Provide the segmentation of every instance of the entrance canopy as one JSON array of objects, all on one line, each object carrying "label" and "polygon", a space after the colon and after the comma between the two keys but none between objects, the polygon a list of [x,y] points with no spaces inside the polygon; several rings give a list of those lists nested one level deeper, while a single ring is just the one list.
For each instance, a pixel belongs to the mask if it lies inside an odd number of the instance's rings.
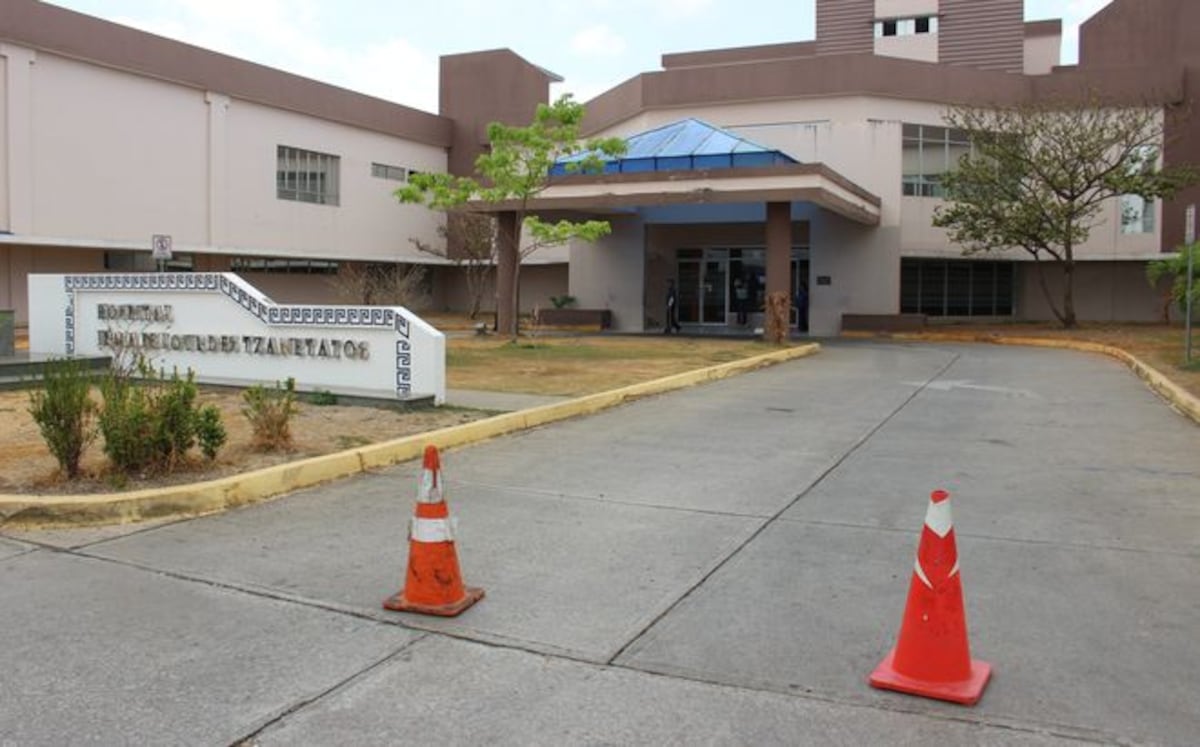
[{"label": "entrance canopy", "polygon": [[[625,155],[605,158],[603,173],[573,173],[572,165],[585,158],[584,154],[563,158],[551,169],[550,186],[526,206],[531,211],[620,212],[675,205],[794,203],[811,203],[863,225],[879,225],[881,199],[822,163],[800,163],[781,151],[769,149],[732,133],[691,118],[629,137]],[[472,206],[475,210],[506,211],[519,206],[515,202]]]}]

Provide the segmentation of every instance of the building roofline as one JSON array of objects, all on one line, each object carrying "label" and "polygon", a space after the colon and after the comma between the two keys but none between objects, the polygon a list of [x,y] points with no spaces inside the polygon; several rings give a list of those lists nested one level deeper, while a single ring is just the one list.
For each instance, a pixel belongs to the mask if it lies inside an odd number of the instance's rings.
[{"label": "building roofline", "polygon": [[440,147],[450,146],[453,122],[447,118],[139,30],[34,0],[4,0],[0,5],[0,40],[43,52],[194,88]]},{"label": "building roofline", "polygon": [[797,57],[811,57],[817,53],[816,41],[801,41],[803,42],[784,43],[670,53],[661,55],[661,64],[664,69],[679,68],[750,62]]},{"label": "building roofline", "polygon": [[1063,32],[1063,24],[1061,19],[1045,19],[1025,22],[1024,27],[1024,36],[1026,39],[1031,38],[1054,36],[1061,36]]},{"label": "building roofline", "polygon": [[843,54],[669,69],[637,75],[587,102],[586,132],[598,132],[648,110],[820,97],[873,96],[955,105],[1008,105],[1045,99],[1090,101],[1095,100],[1128,105],[1175,103],[1184,100],[1184,69],[1174,64],[1093,71],[1074,67],[1056,69],[1052,74],[1035,76],[864,54]]}]

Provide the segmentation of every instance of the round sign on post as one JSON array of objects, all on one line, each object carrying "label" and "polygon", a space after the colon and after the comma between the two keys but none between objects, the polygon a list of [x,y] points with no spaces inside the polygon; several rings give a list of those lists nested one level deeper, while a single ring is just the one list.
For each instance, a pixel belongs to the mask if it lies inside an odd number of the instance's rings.
[{"label": "round sign on post", "polygon": [[169,261],[172,257],[172,237],[169,235],[153,235],[152,240],[152,250],[153,258],[157,261]]}]

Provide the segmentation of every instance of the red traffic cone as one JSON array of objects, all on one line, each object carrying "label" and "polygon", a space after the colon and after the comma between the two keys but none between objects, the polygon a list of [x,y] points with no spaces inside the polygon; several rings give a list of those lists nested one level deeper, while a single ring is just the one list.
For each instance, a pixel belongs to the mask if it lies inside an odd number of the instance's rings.
[{"label": "red traffic cone", "polygon": [[454,541],[454,522],[443,499],[439,455],[436,447],[430,445],[425,448],[422,479],[410,533],[410,548],[405,588],[382,603],[385,609],[443,616],[457,616],[484,596],[484,590],[463,586]]},{"label": "red traffic cone", "polygon": [[970,658],[966,620],[949,497],[946,491],[939,490],[932,493],[921,537],[906,607],[897,644],[868,678],[871,686],[968,705],[976,704],[991,674],[991,664]]}]

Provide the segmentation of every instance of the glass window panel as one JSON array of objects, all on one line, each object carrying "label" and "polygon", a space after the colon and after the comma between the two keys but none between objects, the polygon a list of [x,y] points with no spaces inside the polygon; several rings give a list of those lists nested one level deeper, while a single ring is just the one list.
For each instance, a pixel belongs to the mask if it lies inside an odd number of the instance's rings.
[{"label": "glass window panel", "polygon": [[970,300],[971,292],[971,277],[972,267],[970,262],[951,262],[947,264],[946,303],[946,315],[951,316],[970,316],[971,306]]},{"label": "glass window panel", "polygon": [[920,302],[920,312],[932,316],[943,316],[945,312],[945,290],[946,270],[945,263],[940,261],[926,261],[921,263],[920,278],[921,297]]},{"label": "glass window panel", "polygon": [[902,260],[901,267],[901,313],[920,313],[920,264],[912,260]]}]

